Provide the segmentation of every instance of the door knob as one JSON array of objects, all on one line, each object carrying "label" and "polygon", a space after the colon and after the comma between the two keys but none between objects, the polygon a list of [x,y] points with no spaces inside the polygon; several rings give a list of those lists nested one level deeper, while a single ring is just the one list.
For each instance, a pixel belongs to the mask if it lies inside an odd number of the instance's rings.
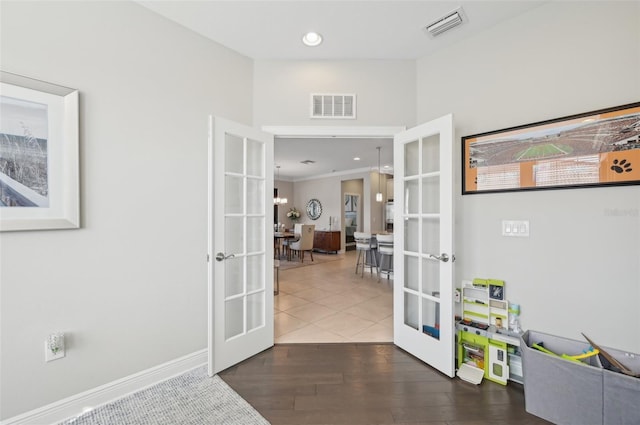
[{"label": "door knob", "polygon": [[443,262],[447,262],[449,261],[449,257],[446,253],[442,253],[440,256],[432,255],[434,254],[429,254],[429,257],[432,258],[439,260]]},{"label": "door knob", "polygon": [[218,252],[216,255],[215,259],[220,262],[230,258],[234,258],[235,256],[236,255],[232,254],[225,256],[226,255],[222,252]]}]

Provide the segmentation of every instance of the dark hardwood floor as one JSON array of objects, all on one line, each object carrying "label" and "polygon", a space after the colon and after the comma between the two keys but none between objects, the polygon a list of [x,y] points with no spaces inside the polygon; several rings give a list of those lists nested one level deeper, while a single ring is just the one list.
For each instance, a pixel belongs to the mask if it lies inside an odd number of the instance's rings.
[{"label": "dark hardwood floor", "polygon": [[514,383],[504,386],[485,380],[478,386],[464,382],[457,378],[451,379],[441,374],[392,344],[280,344],[220,373],[219,376],[255,408],[272,424],[396,424],[469,425],[492,424],[499,425],[516,424],[529,425],[550,423],[525,412],[523,386]]}]

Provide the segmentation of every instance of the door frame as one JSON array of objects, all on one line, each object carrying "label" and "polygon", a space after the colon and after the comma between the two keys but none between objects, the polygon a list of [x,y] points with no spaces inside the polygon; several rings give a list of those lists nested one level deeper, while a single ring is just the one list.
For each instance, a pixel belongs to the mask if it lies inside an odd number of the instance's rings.
[{"label": "door frame", "polygon": [[[343,201],[344,201],[344,197],[348,196],[357,197],[359,204],[356,211],[357,212],[356,221],[356,229],[355,231],[359,232],[363,231],[360,227],[364,221],[363,217],[362,204],[363,193],[342,192]],[[341,243],[344,248],[341,252],[347,252],[346,241],[346,211],[343,203],[341,214],[342,229]],[[343,186],[346,180],[342,180],[341,183],[341,191],[344,186]],[[363,179],[351,179],[354,180],[365,180]],[[364,187],[364,181],[363,183],[363,189]]]},{"label": "door frame", "polygon": [[348,138],[391,138],[398,133],[406,130],[406,126],[267,126],[261,126],[261,130],[272,134],[276,137],[285,138],[306,138],[325,137]]},{"label": "door frame", "polygon": [[[260,130],[274,135],[274,145],[277,138],[320,138],[324,137],[341,138],[360,138],[383,139],[393,139],[396,134],[407,130],[406,126],[305,126],[285,125],[281,126],[267,125],[263,125]],[[333,175],[346,174],[351,174],[361,171],[369,171],[370,167],[358,169],[347,172],[334,173]],[[364,190],[360,200],[363,206],[367,196],[367,190]],[[341,243],[344,248],[346,237],[343,230],[341,238]],[[341,223],[344,228],[344,209],[342,209],[341,216]],[[363,224],[365,220],[363,208],[361,221]]]},{"label": "door frame", "polygon": [[[347,138],[391,138],[395,140],[395,136],[399,133],[407,131],[406,126],[365,126],[361,127],[353,126],[289,126],[263,126],[261,129],[266,132],[273,134],[275,143],[276,138],[305,138],[324,137]],[[455,141],[455,130],[452,126],[452,144],[451,149],[454,149],[453,144]],[[452,201],[452,208],[455,208],[455,194],[452,189],[451,195],[454,199]],[[455,246],[455,229],[452,229],[452,241]],[[361,200],[363,204],[366,197],[366,190]],[[456,163],[452,160],[452,174]],[[408,130],[418,127],[424,123],[412,127]],[[452,248],[451,256],[455,255]],[[393,180],[397,184],[400,180]],[[394,345],[396,345],[394,335]],[[455,279],[452,284],[455,285]],[[455,156],[454,152],[451,156]]]},{"label": "door frame", "polygon": [[[274,139],[278,137],[284,138],[291,137],[307,138],[320,137],[357,138],[392,138],[397,133],[404,131],[407,128],[403,126],[393,127],[365,127],[349,126],[339,127],[329,126],[325,127],[315,126],[262,126],[260,130],[273,135]],[[214,298],[210,293],[208,299],[208,326],[211,326],[215,313]],[[208,251],[207,256],[208,266],[208,273],[211,273],[212,265],[208,264],[214,260],[212,257],[214,251],[211,238],[211,231],[208,231]],[[208,357],[211,358],[213,347],[211,337],[213,334],[210,328],[208,332]],[[209,148],[212,148],[213,139],[212,126],[210,123],[208,132],[209,140]],[[208,169],[208,185],[212,181],[213,175],[213,169],[209,164]],[[208,210],[212,212],[212,198],[210,197],[208,204]],[[211,369],[211,362],[209,362],[209,369]],[[213,120],[212,115],[208,120]],[[210,375],[213,372],[209,370]]]}]

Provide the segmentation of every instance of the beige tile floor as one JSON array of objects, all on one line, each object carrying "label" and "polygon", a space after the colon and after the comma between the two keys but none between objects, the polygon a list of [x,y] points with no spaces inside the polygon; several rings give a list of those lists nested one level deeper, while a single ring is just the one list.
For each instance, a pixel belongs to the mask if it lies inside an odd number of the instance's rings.
[{"label": "beige tile floor", "polygon": [[378,283],[377,274],[365,271],[364,278],[355,274],[356,251],[350,251],[344,254],[338,254],[338,260],[280,271],[280,293],[274,297],[275,343],[321,343],[344,342],[393,342],[393,325],[392,321],[393,305],[393,280],[387,280],[385,275]]}]

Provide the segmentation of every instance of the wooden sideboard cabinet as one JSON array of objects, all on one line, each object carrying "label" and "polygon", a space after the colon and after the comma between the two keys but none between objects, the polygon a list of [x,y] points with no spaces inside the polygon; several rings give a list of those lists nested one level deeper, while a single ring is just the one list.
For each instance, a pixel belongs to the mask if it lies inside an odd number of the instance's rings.
[{"label": "wooden sideboard cabinet", "polygon": [[315,231],[314,240],[314,250],[328,252],[333,252],[337,253],[340,249],[341,243],[341,231]]}]

